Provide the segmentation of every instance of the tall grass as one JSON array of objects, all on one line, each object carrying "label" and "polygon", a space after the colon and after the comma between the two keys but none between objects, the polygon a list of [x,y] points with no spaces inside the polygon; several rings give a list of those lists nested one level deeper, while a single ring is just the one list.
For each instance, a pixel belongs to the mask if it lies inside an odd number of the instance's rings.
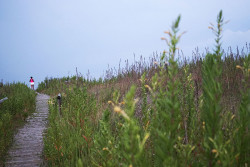
[{"label": "tall grass", "polygon": [[224,21],[221,10],[217,17],[217,23],[211,28],[215,35],[215,48],[212,53],[208,52],[203,57],[196,51],[192,60],[183,59],[180,63],[178,44],[183,33],[179,34],[180,15],[174,22],[170,31],[166,31],[168,38],[161,38],[168,43],[168,49],[161,54],[153,56],[147,64],[143,58],[131,65],[127,63],[124,69],[107,69],[106,78],[97,80],[81,79],[76,80],[76,76],[60,79],[52,78],[41,83],[37,89],[55,95],[60,92],[63,94],[62,111],[62,117],[58,112],[56,96],[50,100],[49,127],[45,139],[45,157],[49,166],[174,166],[249,166],[249,115],[250,111],[249,90],[249,66],[250,54],[242,52],[241,54],[225,53],[221,47],[221,38]]},{"label": "tall grass", "polygon": [[8,100],[7,100],[0,104],[0,167],[3,162],[4,158],[4,157],[12,141],[12,139],[15,129],[26,119],[29,114],[35,111],[35,96],[36,96],[35,92],[28,88],[26,84],[20,83],[11,83],[9,84],[4,84],[0,86],[0,99],[5,98],[3,97],[8,97]]}]

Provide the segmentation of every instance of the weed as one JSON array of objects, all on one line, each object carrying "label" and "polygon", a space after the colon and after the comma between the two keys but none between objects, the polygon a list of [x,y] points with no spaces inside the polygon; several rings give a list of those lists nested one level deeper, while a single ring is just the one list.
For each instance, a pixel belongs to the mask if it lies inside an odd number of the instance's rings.
[{"label": "weed", "polygon": [[[38,85],[38,90],[53,95],[50,104],[49,127],[45,139],[45,156],[49,166],[245,166],[249,166],[249,148],[248,144],[249,138],[249,61],[250,53],[242,53],[223,52],[221,46],[222,29],[225,24],[221,10],[217,17],[216,26],[210,27],[215,35],[215,48],[212,53],[208,52],[200,54],[198,48],[194,51],[192,59],[181,58],[177,45],[183,33],[179,34],[180,15],[174,22],[170,31],[165,31],[169,38],[162,38],[168,45],[168,50],[160,54],[154,54],[147,62],[143,57],[131,64],[125,60],[125,68],[108,68],[104,78],[92,79],[88,74],[86,79],[79,75],[70,77],[46,79]],[[59,117],[57,104],[55,96],[62,92],[62,117]]]}]

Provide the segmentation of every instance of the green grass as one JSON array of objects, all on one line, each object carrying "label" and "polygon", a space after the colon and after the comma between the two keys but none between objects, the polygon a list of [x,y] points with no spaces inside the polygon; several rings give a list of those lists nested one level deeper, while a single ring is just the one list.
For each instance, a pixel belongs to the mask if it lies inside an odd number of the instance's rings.
[{"label": "green grass", "polygon": [[[47,79],[38,86],[38,90],[52,95],[50,102],[49,127],[45,137],[45,158],[49,166],[185,166],[248,166],[250,162],[249,155],[250,151],[249,142],[249,120],[250,106],[249,77],[250,53],[244,53],[240,55],[231,53],[227,54],[222,51],[221,44],[221,37],[224,23],[222,11],[218,14],[216,26],[211,28],[216,37],[215,41],[216,45],[214,52],[206,54],[205,58],[195,57],[189,61],[178,59],[177,45],[182,35],[179,30],[180,15],[173,24],[170,31],[165,31],[169,38],[161,38],[168,42],[168,52],[164,51],[162,55],[153,57],[147,63],[142,59],[129,67],[127,63],[125,68],[117,71],[111,69],[107,70],[106,78],[97,80],[89,80],[79,76],[77,81],[75,76],[61,79],[55,78]],[[56,96],[58,92],[62,93],[62,116],[59,115]]]},{"label": "green grass", "polygon": [[35,92],[28,88],[26,84],[20,83],[12,83],[10,84],[5,84],[0,86],[0,99],[5,98],[3,97],[8,97],[8,100],[7,100],[0,104],[0,167],[2,163],[3,165],[4,157],[12,141],[13,136],[15,131],[17,127],[21,125],[27,117],[29,115],[33,112],[35,111],[35,96],[36,96]]}]

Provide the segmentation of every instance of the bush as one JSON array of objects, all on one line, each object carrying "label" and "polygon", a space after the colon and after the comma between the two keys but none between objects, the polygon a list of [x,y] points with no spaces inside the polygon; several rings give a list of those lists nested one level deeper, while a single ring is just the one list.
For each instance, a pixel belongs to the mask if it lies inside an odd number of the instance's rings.
[{"label": "bush", "polygon": [[[249,74],[250,54],[244,54],[236,56],[232,54],[226,55],[221,49],[221,35],[224,22],[221,10],[217,17],[217,27],[210,27],[216,36],[216,46],[213,53],[207,53],[204,58],[197,57],[190,61],[180,62],[178,58],[177,45],[182,35],[178,33],[179,29],[180,15],[173,24],[170,31],[165,32],[169,38],[161,38],[168,43],[168,52],[164,51],[159,59],[153,58],[158,61],[145,66],[143,59],[130,67],[128,66],[124,69],[119,69],[116,77],[110,68],[107,73],[107,78],[100,82],[88,80],[84,80],[79,84],[73,79],[70,84],[59,82],[63,79],[50,80],[47,87],[40,91],[63,92],[62,116],[58,116],[58,110],[55,98],[51,99],[50,104],[49,128],[45,138],[45,154],[49,166],[173,166],[248,166],[249,162],[248,156],[250,152],[248,145],[249,137],[249,115],[250,111],[249,94]],[[55,90],[51,91],[52,86]]]}]

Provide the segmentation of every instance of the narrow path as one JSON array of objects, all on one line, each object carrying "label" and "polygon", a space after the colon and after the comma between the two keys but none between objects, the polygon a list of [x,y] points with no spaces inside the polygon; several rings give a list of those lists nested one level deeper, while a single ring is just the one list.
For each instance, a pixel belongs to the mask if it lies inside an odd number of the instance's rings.
[{"label": "narrow path", "polygon": [[48,104],[47,102],[49,98],[49,96],[42,94],[38,94],[36,98],[36,112],[31,115],[31,116],[27,118],[27,121],[25,125],[19,129],[17,133],[14,137],[13,146],[9,149],[7,159],[5,165],[7,167],[11,166],[12,167],[16,167],[14,166],[21,167],[31,167],[42,166],[43,162],[42,156],[43,148],[43,133],[46,127],[47,120],[48,114]]}]

